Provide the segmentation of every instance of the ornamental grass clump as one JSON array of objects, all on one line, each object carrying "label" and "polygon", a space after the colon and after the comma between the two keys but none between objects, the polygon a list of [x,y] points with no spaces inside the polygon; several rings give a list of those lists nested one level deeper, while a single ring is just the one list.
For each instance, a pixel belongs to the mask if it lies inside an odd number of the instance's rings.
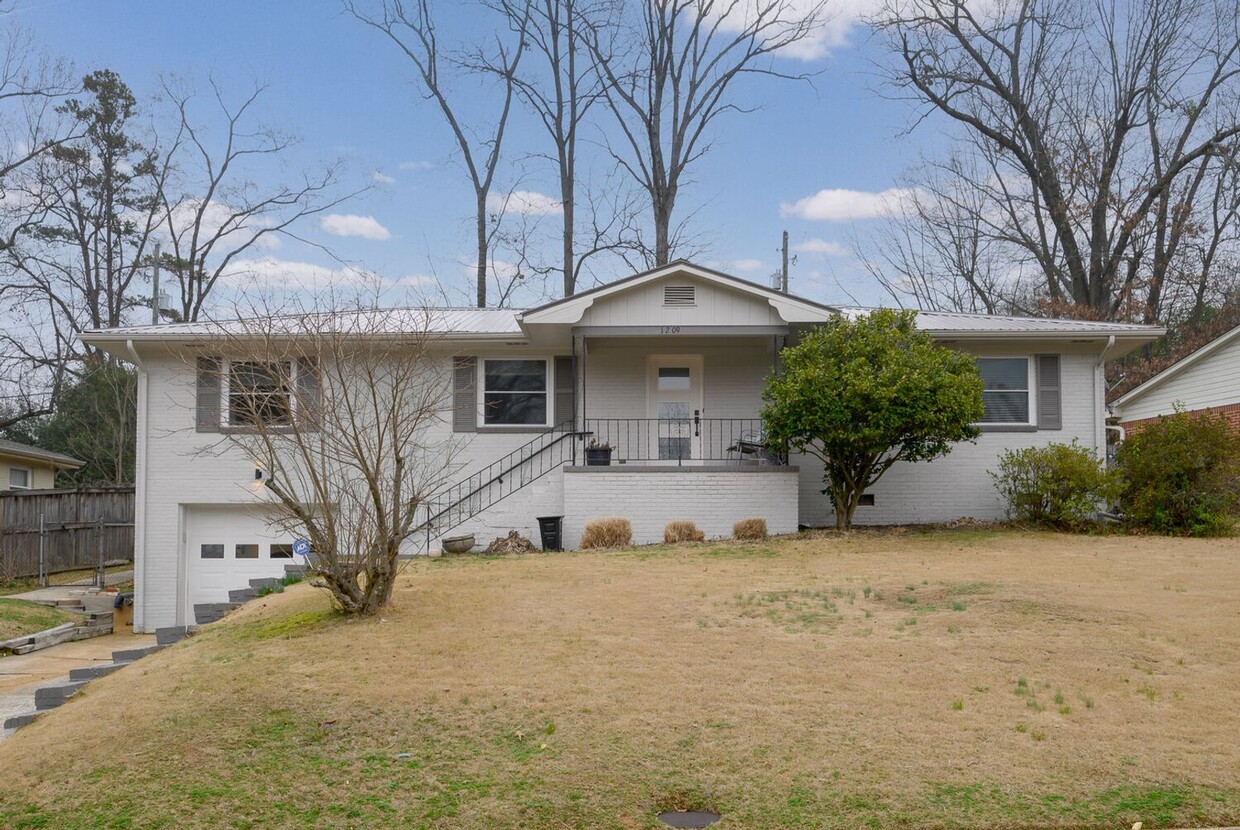
[{"label": "ornamental grass clump", "polygon": [[673,544],[685,542],[700,542],[705,540],[705,535],[703,531],[698,530],[694,522],[690,521],[672,521],[666,525],[663,538],[665,544]]},{"label": "ornamental grass clump", "polygon": [[733,526],[733,538],[737,541],[764,541],[768,535],[767,526],[764,518],[752,518],[736,522]]},{"label": "ornamental grass clump", "polygon": [[581,543],[581,549],[618,548],[632,546],[632,529],[630,521],[626,518],[612,517],[587,521]]}]

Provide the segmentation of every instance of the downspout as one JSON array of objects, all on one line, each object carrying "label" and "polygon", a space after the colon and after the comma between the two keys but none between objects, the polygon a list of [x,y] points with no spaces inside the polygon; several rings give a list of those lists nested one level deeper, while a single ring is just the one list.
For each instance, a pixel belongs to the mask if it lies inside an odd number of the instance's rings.
[{"label": "downspout", "polygon": [[1095,416],[1098,420],[1095,430],[1095,454],[1102,459],[1106,459],[1106,414],[1107,410],[1106,399],[1105,364],[1110,352],[1115,348],[1116,338],[1113,334],[1108,337],[1106,345],[1101,351],[1095,366],[1094,380],[1095,386]]},{"label": "downspout", "polygon": [[[147,474],[147,434],[149,382],[147,368],[135,349],[133,339],[126,339],[125,344],[127,359],[138,369],[136,430],[135,441],[135,471],[134,542],[135,584],[133,628],[135,632],[145,630],[145,601],[147,560],[145,554]],[[180,560],[178,555],[178,569]]]}]

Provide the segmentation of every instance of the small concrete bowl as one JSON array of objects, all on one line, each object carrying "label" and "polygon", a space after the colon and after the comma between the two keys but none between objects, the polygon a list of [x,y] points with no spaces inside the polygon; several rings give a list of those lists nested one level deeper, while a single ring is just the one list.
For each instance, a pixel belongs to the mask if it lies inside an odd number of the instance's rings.
[{"label": "small concrete bowl", "polygon": [[475,536],[471,534],[451,537],[445,537],[442,541],[442,547],[445,553],[454,554],[461,554],[470,551],[475,545]]}]

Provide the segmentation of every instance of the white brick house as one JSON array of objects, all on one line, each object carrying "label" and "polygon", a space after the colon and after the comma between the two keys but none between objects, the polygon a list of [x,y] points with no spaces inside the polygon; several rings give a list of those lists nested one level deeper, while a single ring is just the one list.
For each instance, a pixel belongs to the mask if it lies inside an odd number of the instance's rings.
[{"label": "white brick house", "polygon": [[[777,368],[779,349],[834,315],[858,315],[864,309],[828,307],[685,262],[678,262],[528,311],[436,309],[431,362],[453,385],[437,427],[464,444],[454,487],[445,490],[410,553],[423,552],[444,536],[473,532],[482,543],[513,528],[538,541],[537,516],[563,516],[566,547],[577,547],[586,520],[619,514],[632,520],[637,542],[657,541],[668,520],[691,520],[712,537],[726,536],[739,518],[764,517],[773,533],[834,523],[818,463],[810,457],[778,457],[763,448],[759,415],[766,376]],[[195,360],[213,360],[213,324],[173,324],[90,331],[82,339],[133,363],[140,369],[137,464],[136,629],[193,623],[194,604],[225,599],[228,590],[283,570],[292,540],[272,530],[264,494],[254,481],[255,463],[238,450],[205,455],[195,450],[228,426],[228,395],[195,372]],[[989,472],[1003,449],[1076,440],[1102,454],[1105,444],[1103,363],[1160,336],[1158,328],[1118,324],[922,312],[917,324],[945,344],[975,354],[986,384],[987,415],[979,439],[930,464],[896,466],[877,485],[855,518],[858,523],[917,523],[1002,515]],[[591,438],[615,446],[608,466],[585,464],[586,441]]]}]

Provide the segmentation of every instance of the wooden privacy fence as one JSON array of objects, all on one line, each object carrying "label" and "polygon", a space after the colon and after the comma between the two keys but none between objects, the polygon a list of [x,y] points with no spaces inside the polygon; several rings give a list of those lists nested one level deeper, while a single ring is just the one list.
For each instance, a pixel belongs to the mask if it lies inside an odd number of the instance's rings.
[{"label": "wooden privacy fence", "polygon": [[0,492],[0,582],[36,577],[44,584],[50,574],[83,569],[101,569],[104,562],[133,561],[135,488],[129,486]]}]

